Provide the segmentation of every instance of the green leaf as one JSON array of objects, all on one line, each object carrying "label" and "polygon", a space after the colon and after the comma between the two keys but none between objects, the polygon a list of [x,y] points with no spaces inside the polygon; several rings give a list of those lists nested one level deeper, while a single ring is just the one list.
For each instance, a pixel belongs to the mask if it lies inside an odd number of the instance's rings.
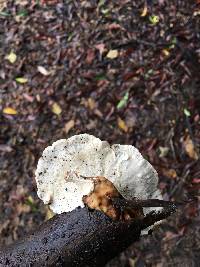
[{"label": "green leaf", "polygon": [[22,84],[27,83],[28,79],[22,77],[18,77],[15,79],[18,83]]},{"label": "green leaf", "polygon": [[1,11],[0,14],[0,16],[3,16],[6,17],[11,15],[9,13],[5,11]]},{"label": "green leaf", "polygon": [[33,200],[32,196],[30,196],[25,200],[25,204],[31,207],[31,209],[33,212],[37,212],[39,210],[35,202],[34,203],[34,198]]},{"label": "green leaf", "polygon": [[28,11],[24,9],[20,10],[17,14],[17,16],[22,17],[24,17],[28,15]]},{"label": "green leaf", "polygon": [[73,38],[73,33],[70,33],[68,36],[67,41],[70,42]]},{"label": "green leaf", "polygon": [[177,44],[177,38],[175,37],[174,36],[171,43],[173,44]]},{"label": "green leaf", "polygon": [[104,15],[108,15],[110,11],[109,9],[101,9],[102,14]]},{"label": "green leaf", "polygon": [[122,99],[121,99],[117,105],[117,109],[120,109],[126,106],[128,102],[129,96],[129,92],[126,92],[126,93]]},{"label": "green leaf", "polygon": [[175,48],[175,47],[177,43],[177,39],[178,38],[174,37],[173,38],[170,45],[169,44],[169,49],[171,49]]},{"label": "green leaf", "polygon": [[152,16],[149,16],[149,21],[150,21],[152,25],[156,25],[159,21],[159,16],[154,15],[150,15]]},{"label": "green leaf", "polygon": [[185,108],[184,111],[185,116],[190,117],[191,115],[190,111],[189,110]]},{"label": "green leaf", "polygon": [[100,7],[104,5],[106,1],[104,0],[100,0],[98,4],[98,7]]},{"label": "green leaf", "polygon": [[150,76],[153,75],[154,71],[153,69],[149,69],[144,75],[145,79],[149,79]]},{"label": "green leaf", "polygon": [[12,64],[14,64],[15,63],[17,59],[17,55],[12,51],[6,56],[6,59]]},{"label": "green leaf", "polygon": [[97,81],[104,80],[108,79],[107,78],[105,74],[97,74],[94,79]]}]

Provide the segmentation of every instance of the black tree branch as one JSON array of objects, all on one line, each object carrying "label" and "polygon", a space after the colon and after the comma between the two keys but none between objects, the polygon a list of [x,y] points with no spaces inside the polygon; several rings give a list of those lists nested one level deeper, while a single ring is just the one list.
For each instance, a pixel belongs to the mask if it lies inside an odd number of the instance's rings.
[{"label": "black tree branch", "polygon": [[[101,212],[96,210],[92,211],[87,208],[78,208],[68,213],[57,215],[42,225],[33,233],[8,247],[0,249],[0,266],[65,266],[69,267],[76,266],[104,266],[106,262],[114,257],[132,243],[139,239],[141,231],[142,230],[160,220],[165,218],[175,211],[175,205],[168,202],[162,201],[155,202],[150,201],[151,205],[164,206],[163,211],[150,213],[143,219],[126,221],[114,221]],[[121,203],[122,208],[126,205],[130,206],[131,203]],[[144,205],[150,205],[147,200]]]}]

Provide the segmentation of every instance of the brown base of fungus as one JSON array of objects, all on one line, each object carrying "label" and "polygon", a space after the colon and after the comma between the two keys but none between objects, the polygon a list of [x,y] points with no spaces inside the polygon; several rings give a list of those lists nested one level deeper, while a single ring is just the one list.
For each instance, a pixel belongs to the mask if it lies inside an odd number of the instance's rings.
[{"label": "brown base of fungus", "polygon": [[121,209],[115,205],[113,200],[117,198],[120,199],[124,199],[113,184],[113,183],[108,180],[104,177],[99,176],[92,179],[94,179],[94,190],[88,195],[83,197],[83,201],[85,205],[86,205],[91,209],[93,209],[101,211],[114,220],[118,220],[127,221],[133,219],[141,219],[145,216],[144,215],[142,207],[133,207],[135,208],[128,207]]}]

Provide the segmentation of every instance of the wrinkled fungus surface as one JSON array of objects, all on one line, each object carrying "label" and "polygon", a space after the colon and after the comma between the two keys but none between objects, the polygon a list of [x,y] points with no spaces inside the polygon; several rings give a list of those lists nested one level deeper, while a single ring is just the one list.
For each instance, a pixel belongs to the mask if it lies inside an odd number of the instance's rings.
[{"label": "wrinkled fungus surface", "polygon": [[88,134],[80,134],[67,139],[62,139],[55,142],[50,146],[45,149],[38,163],[36,172],[37,192],[39,197],[45,204],[49,204],[54,213],[61,213],[70,211],[79,206],[84,207],[83,197],[92,193],[95,186],[95,177],[102,176],[111,181],[122,196],[126,199],[130,199],[134,197],[141,199],[157,198],[161,199],[160,191],[157,189],[158,177],[157,173],[148,161],[144,159],[138,150],[134,146],[117,144],[111,145],[106,141],[101,141],[100,139]]}]

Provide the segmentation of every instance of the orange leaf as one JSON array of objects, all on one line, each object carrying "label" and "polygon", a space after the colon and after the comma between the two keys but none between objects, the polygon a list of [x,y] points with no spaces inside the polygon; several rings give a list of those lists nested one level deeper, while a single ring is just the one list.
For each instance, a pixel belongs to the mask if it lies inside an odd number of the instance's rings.
[{"label": "orange leaf", "polygon": [[175,170],[173,169],[162,169],[162,171],[163,175],[164,175],[170,178],[175,179],[177,176],[177,174]]},{"label": "orange leaf", "polygon": [[145,17],[147,14],[148,10],[147,5],[145,5],[141,14],[141,17]]},{"label": "orange leaf", "polygon": [[195,160],[199,159],[198,158],[198,155],[195,148],[194,144],[189,135],[188,135],[184,141],[183,144],[186,152],[189,157]]},{"label": "orange leaf", "polygon": [[87,103],[90,110],[92,110],[96,107],[96,103],[94,99],[92,98],[88,98],[88,102]]},{"label": "orange leaf", "polygon": [[128,127],[125,122],[126,121],[122,120],[119,116],[118,119],[118,127],[125,132],[128,132]]}]

